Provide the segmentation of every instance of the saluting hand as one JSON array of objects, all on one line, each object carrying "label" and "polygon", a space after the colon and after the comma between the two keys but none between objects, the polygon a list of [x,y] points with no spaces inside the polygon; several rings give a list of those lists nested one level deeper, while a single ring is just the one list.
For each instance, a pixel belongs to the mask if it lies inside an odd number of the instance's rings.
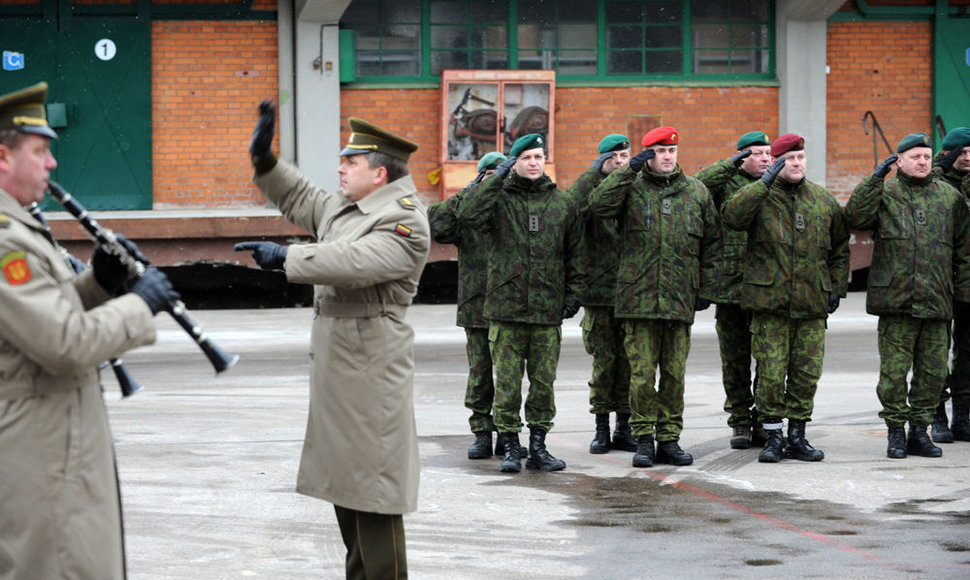
[{"label": "saluting hand", "polygon": [[635,172],[639,172],[642,168],[646,161],[655,157],[655,150],[648,147],[630,159],[629,165]]},{"label": "saluting hand", "polygon": [[600,171],[602,171],[603,166],[605,162],[612,158],[614,154],[612,151],[601,154],[592,162],[592,167]]},{"label": "saluting hand", "polygon": [[499,175],[500,178],[504,178],[515,164],[517,159],[515,156],[511,156],[500,164],[495,168],[494,173]]},{"label": "saluting hand", "polygon": [[782,156],[775,160],[773,164],[769,167],[761,177],[761,179],[770,189],[770,187],[777,176],[786,163],[786,157]]},{"label": "saluting hand", "polygon": [[955,147],[940,158],[940,160],[938,164],[945,172],[950,170],[958,157],[962,154],[963,147]]},{"label": "saluting hand", "polygon": [[275,107],[270,100],[263,100],[259,105],[259,109],[260,117],[254,130],[249,150],[251,156],[254,160],[265,158],[271,156],[271,149],[275,131]]},{"label": "saluting hand", "polygon": [[744,160],[752,154],[752,150],[749,148],[744,150],[737,153],[730,158],[735,167],[740,167]]},{"label": "saluting hand", "polygon": [[883,178],[890,172],[892,164],[895,163],[898,158],[897,154],[893,153],[878,164],[874,170],[873,175],[878,178]]}]

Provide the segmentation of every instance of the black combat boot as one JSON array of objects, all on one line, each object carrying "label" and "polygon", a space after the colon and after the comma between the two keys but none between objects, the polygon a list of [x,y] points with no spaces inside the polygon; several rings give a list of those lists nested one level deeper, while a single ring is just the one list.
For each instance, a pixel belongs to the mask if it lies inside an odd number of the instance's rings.
[{"label": "black combat boot", "polygon": [[953,404],[953,417],[951,427],[952,435],[955,440],[962,441],[970,441],[970,404],[963,402],[958,402],[954,399]]},{"label": "black combat boot", "polygon": [[907,444],[905,431],[903,426],[888,427],[888,438],[887,457],[897,459],[902,458],[906,458],[907,454],[906,450]]},{"label": "black combat boot", "polygon": [[633,437],[631,427],[629,423],[630,413],[616,413],[616,424],[612,439],[611,448],[617,450],[632,452],[637,451],[637,440]]},{"label": "black combat boot", "polygon": [[492,457],[492,438],[491,431],[485,431],[481,432],[475,432],[475,440],[468,450],[467,454],[469,459],[484,459]]},{"label": "black combat boot", "polygon": [[[941,401],[937,406],[933,422],[931,426],[931,431],[932,441],[938,443],[953,443],[955,438],[954,434],[949,427],[945,401]],[[954,409],[954,422],[956,422],[956,412]]]},{"label": "black combat boot", "polygon": [[589,450],[590,454],[607,454],[611,447],[609,418],[609,414],[596,414],[595,419],[595,432],[594,437],[590,445]]},{"label": "black combat boot", "polygon": [[567,466],[565,462],[552,456],[546,449],[545,444],[546,430],[539,428],[530,428],[530,436],[529,455],[526,464],[527,468],[544,470],[545,471],[556,471],[564,469]]},{"label": "black combat boot", "polygon": [[504,456],[500,468],[500,472],[513,473],[517,473],[521,471],[521,457],[518,433],[503,433],[498,435],[502,439],[504,447]]},{"label": "black combat boot", "polygon": [[[495,456],[503,456],[505,451],[505,444],[503,434],[497,433],[496,437],[495,450]],[[525,458],[527,455],[527,449],[519,443],[519,449],[520,457]]]},{"label": "black combat boot", "polygon": [[784,437],[782,431],[782,424],[780,419],[766,418],[764,423],[765,441],[763,449],[759,454],[758,462],[767,463],[773,463],[780,462],[783,456]]},{"label": "black combat boot", "polygon": [[917,456],[934,458],[942,456],[942,450],[933,444],[926,432],[926,424],[923,425],[910,423],[910,429],[907,444],[907,450],[908,454]]},{"label": "black combat boot", "polygon": [[691,454],[681,449],[677,440],[658,442],[656,456],[656,462],[678,466],[684,466],[692,464],[693,459]]},{"label": "black combat boot", "polygon": [[788,443],[784,451],[786,458],[791,458],[803,461],[821,461],[824,457],[824,453],[820,450],[813,448],[805,437],[806,421],[800,420],[789,419],[788,424]]},{"label": "black combat boot", "polygon": [[653,467],[655,458],[654,439],[652,433],[638,436],[637,443],[637,448],[633,457],[632,462],[632,467]]},{"label": "black combat boot", "polygon": [[752,445],[752,428],[749,426],[743,425],[745,426],[736,426],[732,428],[732,436],[730,440],[730,447],[733,449],[749,449]]}]

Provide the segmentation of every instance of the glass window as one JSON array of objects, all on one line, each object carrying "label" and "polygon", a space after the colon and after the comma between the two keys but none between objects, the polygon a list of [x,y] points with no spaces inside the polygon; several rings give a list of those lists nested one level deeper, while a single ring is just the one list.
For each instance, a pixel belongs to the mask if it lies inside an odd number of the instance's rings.
[{"label": "glass window", "polygon": [[728,75],[737,74],[767,74],[770,70],[770,37],[769,28],[770,8],[768,0],[721,0],[717,2],[702,0],[692,0],[691,6],[693,53],[693,73],[701,75],[708,74]]}]

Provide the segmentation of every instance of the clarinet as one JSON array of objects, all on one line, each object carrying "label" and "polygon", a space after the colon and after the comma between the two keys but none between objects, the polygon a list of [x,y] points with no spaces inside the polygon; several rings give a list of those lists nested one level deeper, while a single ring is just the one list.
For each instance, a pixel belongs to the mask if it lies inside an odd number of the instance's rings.
[{"label": "clarinet", "polygon": [[[48,181],[50,195],[78,220],[86,231],[94,238],[104,251],[114,255],[128,268],[131,277],[140,278],[144,273],[146,265],[135,258],[118,240],[114,232],[101,226],[72,195],[55,182]],[[191,336],[212,364],[217,374],[234,366],[240,360],[237,354],[227,354],[215,345],[195,322],[188,317],[184,303],[180,300],[174,300],[169,303],[166,309],[183,330]]]},{"label": "clarinet", "polygon": [[[123,398],[126,398],[142,390],[143,386],[135,380],[124,365],[121,359],[116,357],[98,366],[101,368],[110,365],[118,381]],[[55,247],[76,274],[80,274],[85,268],[83,263],[57,242],[53,235],[50,227],[43,215],[37,202],[33,202],[27,209],[50,235]]]}]

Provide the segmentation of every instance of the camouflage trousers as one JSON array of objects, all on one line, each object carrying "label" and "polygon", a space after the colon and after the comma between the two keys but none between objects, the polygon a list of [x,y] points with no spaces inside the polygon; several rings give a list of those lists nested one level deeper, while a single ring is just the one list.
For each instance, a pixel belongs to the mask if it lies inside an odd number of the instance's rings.
[{"label": "camouflage trousers", "polygon": [[[946,374],[950,330],[948,322],[923,320],[904,315],[879,316],[878,327],[878,349],[880,357],[880,374],[877,386],[877,395],[883,408],[879,415],[889,427],[903,426],[909,420],[912,424],[927,425],[932,423]],[[907,389],[907,375],[912,368],[912,379]]]},{"label": "camouflage trousers", "polygon": [[946,380],[939,399],[943,402],[952,397],[954,401],[970,406],[970,310],[962,312],[959,316],[954,318],[952,335],[953,345],[952,351],[953,355],[952,366]]},{"label": "camouflage trousers", "polygon": [[822,374],[826,319],[792,319],[786,316],[755,312],[752,316],[751,330],[752,336],[752,354],[756,361],[757,386],[756,403],[763,420],[784,418],[809,421],[812,415],[817,384]]},{"label": "camouflage trousers", "polygon": [[751,333],[750,328],[751,314],[734,304],[719,304],[716,308],[716,322],[715,327],[718,339],[722,371],[722,382],[725,393],[724,411],[729,414],[728,421],[729,427],[746,426],[753,427],[759,422],[755,402],[755,389],[756,381],[752,383],[751,370]]},{"label": "camouflage trousers", "polygon": [[629,413],[630,367],[623,342],[624,335],[622,322],[614,317],[614,309],[610,307],[584,307],[584,316],[581,322],[583,340],[586,352],[592,356],[592,375],[589,384],[590,412],[594,414]]},{"label": "camouflage trousers", "polygon": [[500,433],[521,432],[522,383],[523,373],[527,372],[529,380],[528,394],[525,403],[525,418],[528,426],[551,430],[556,413],[553,387],[560,355],[561,327],[535,324],[492,321],[489,328],[489,344],[495,371],[495,393],[493,414],[496,430]]},{"label": "camouflage trousers", "polygon": [[[683,428],[683,419],[686,361],[690,346],[690,325],[684,322],[661,320],[631,319],[624,322],[625,346],[631,369],[630,402],[631,417],[630,422],[634,436],[654,434],[657,441],[677,441]],[[658,365],[661,377],[655,387],[655,382]]]},{"label": "camouflage trousers", "polygon": [[487,328],[465,328],[466,340],[466,353],[469,366],[465,397],[465,407],[472,411],[469,420],[470,428],[473,433],[495,430],[492,412],[494,397],[493,368],[489,345]]}]

